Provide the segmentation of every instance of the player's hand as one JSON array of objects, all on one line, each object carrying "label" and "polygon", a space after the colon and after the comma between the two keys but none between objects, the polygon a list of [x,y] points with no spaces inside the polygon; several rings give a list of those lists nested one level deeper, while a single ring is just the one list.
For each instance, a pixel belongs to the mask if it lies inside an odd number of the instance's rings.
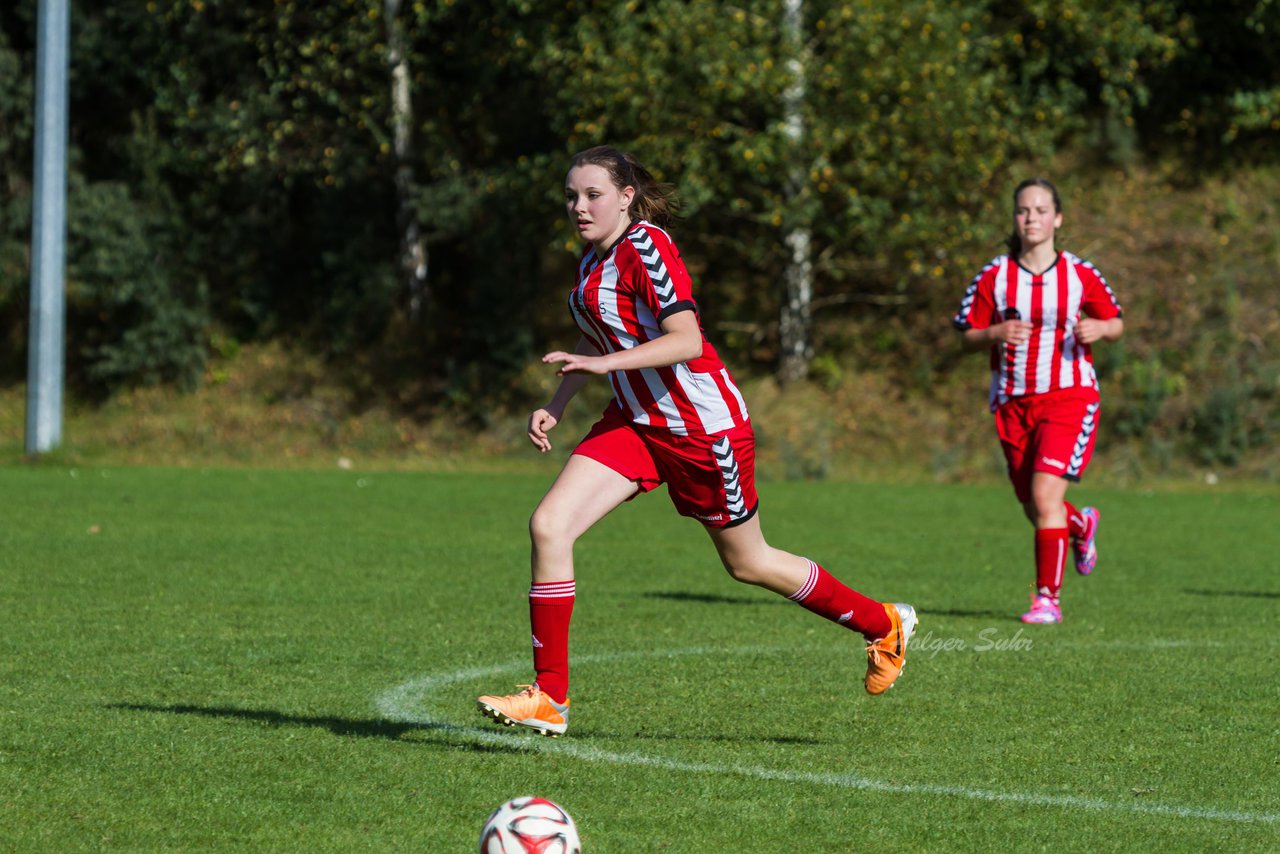
[{"label": "player's hand", "polygon": [[547,433],[558,424],[558,418],[546,409],[542,408],[532,413],[529,419],[527,435],[535,447],[542,453],[548,452],[552,447]]},{"label": "player's hand", "polygon": [[578,354],[561,351],[555,351],[545,354],[542,361],[547,364],[560,364],[561,366],[557,371],[557,376],[564,376],[568,374],[586,374],[603,375],[609,372],[605,365],[603,357]]},{"label": "player's hand", "polygon": [[1077,341],[1083,344],[1091,344],[1102,339],[1106,330],[1103,322],[1092,318],[1082,318],[1076,324],[1074,333]]},{"label": "player's hand", "polygon": [[1033,327],[1030,322],[1023,320],[1009,320],[991,327],[990,336],[998,341],[1013,345],[1018,345],[1026,342],[1030,339]]}]

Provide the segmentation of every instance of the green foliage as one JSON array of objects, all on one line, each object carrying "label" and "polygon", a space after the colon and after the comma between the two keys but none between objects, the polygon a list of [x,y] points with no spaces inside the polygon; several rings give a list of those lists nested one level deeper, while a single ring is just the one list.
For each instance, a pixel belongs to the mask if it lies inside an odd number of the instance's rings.
[{"label": "green foliage", "polygon": [[1265,367],[1258,377],[1236,375],[1211,390],[1189,419],[1190,452],[1200,461],[1211,466],[1233,466],[1238,464],[1250,450],[1272,444],[1280,423],[1280,390],[1275,381],[1275,364]]},{"label": "green foliage", "polygon": [[11,45],[4,27],[6,12],[0,12],[0,379],[11,381],[21,376],[25,368],[27,292],[29,287],[28,243],[32,211],[30,186],[32,119],[31,109],[32,79],[23,54]]},{"label": "green foliage", "polygon": [[[570,345],[575,334],[562,307],[577,240],[563,225],[558,189],[571,152],[604,141],[632,150],[682,194],[684,218],[673,229],[694,274],[707,330],[740,372],[774,368],[788,234],[804,229],[813,247],[816,374],[831,386],[852,366],[893,370],[896,386],[926,394],[952,356],[938,335],[965,280],[1001,247],[1009,187],[1028,173],[1074,163],[1058,181],[1067,191],[1102,192],[1114,163],[1136,172],[1146,156],[1173,148],[1189,164],[1166,184],[1207,180],[1205,168],[1248,158],[1274,163],[1280,121],[1280,63],[1271,43],[1280,27],[1280,4],[1270,0],[1236,3],[1074,0],[901,0],[804,0],[798,31],[786,26],[783,0],[744,0],[731,5],[669,0],[419,0],[396,7],[369,0],[327,3],[176,0],[130,3],[76,0],[72,18],[72,172],[77,204],[72,290],[75,379],[102,394],[137,382],[192,382],[211,335],[242,341],[290,340],[341,366],[362,401],[386,387],[412,412],[464,409],[481,421],[492,407],[520,403],[522,369],[542,348]],[[0,12],[0,337],[0,378],[18,379],[23,360],[35,0],[20,0]],[[1136,346],[1117,372],[1116,424],[1122,437],[1212,423],[1197,407],[1212,381],[1188,362],[1190,348]],[[399,256],[403,205],[427,238],[429,298],[421,317],[409,316]],[[397,158],[390,44],[403,33],[413,116],[408,158]],[[1234,213],[1234,200],[1212,199],[1212,221],[1193,225],[1220,238],[1260,211]],[[1274,399],[1254,360],[1241,357],[1240,400]],[[1271,282],[1275,265],[1251,260],[1246,282]],[[1108,253],[1130,235],[1106,235]],[[1253,435],[1224,426],[1214,435]],[[1257,335],[1237,325],[1222,335]]]},{"label": "green foliage", "polygon": [[68,196],[67,337],[69,344],[68,370],[72,377],[96,393],[136,384],[172,383],[185,388],[194,387],[204,363],[203,331],[207,326],[202,290],[166,278],[170,268],[160,218],[132,198],[127,187],[111,182],[74,183]]},{"label": "green foliage", "polygon": [[1105,378],[1112,372],[1111,367],[1118,366],[1117,382],[1106,386],[1108,409],[1107,428],[1121,438],[1145,436],[1159,422],[1171,400],[1184,391],[1187,385],[1186,377],[1173,371],[1159,358],[1125,361],[1123,340],[1116,344],[1099,348],[1095,353],[1095,363],[1101,376]]},{"label": "green foliage", "polygon": [[1184,0],[1177,5],[1182,15],[1170,32],[1180,44],[1174,60],[1151,80],[1151,108],[1143,118],[1147,137],[1154,147],[1163,147],[1164,137],[1176,140],[1194,164],[1222,165],[1246,157],[1275,162],[1275,137],[1280,128],[1280,111],[1277,107],[1277,92],[1280,88],[1280,58],[1275,49],[1276,34],[1280,31],[1280,5],[1273,0],[1242,0],[1225,4],[1208,0]]}]

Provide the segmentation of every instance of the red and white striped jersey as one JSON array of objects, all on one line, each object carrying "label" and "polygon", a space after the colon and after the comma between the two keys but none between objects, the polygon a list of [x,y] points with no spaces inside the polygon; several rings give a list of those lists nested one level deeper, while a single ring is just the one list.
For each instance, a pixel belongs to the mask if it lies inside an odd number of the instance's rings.
[{"label": "red and white striped jersey", "polygon": [[1093,265],[1068,252],[1060,252],[1054,265],[1043,273],[1032,273],[1005,254],[990,261],[968,286],[953,325],[960,331],[986,328],[1005,319],[1022,319],[1033,324],[1030,340],[1018,345],[996,343],[991,350],[992,385],[991,402],[993,407],[1015,397],[1048,392],[1069,387],[1097,387],[1090,346],[1076,341],[1074,330],[1082,314],[1101,320],[1122,316],[1121,308],[1109,285]]},{"label": "red and white striped jersey", "polygon": [[[679,253],[668,234],[659,227],[643,221],[634,224],[601,260],[588,244],[579,265],[576,285],[569,297],[569,307],[585,338],[602,354],[630,349],[662,335],[661,320],[680,311],[697,310],[692,297],[692,282]],[[748,422],[746,404],[723,362],[704,335],[701,355],[693,360],[664,367],[610,372],[609,377],[617,405],[634,423],[669,429],[675,435],[713,435]]]}]

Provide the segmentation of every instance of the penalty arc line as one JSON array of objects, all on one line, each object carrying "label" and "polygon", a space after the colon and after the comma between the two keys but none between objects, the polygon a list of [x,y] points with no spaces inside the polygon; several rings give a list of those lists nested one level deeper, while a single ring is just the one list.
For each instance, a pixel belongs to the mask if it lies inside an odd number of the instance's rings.
[{"label": "penalty arc line", "polygon": [[[673,772],[738,776],[768,781],[816,785],[854,790],[896,794],[919,794],[1057,808],[1150,815],[1229,822],[1273,824],[1280,820],[1280,814],[1229,810],[1174,804],[1110,801],[1094,798],[1026,792],[1009,792],[953,785],[890,782],[852,774],[791,771],[758,766],[682,761],[648,754],[615,752],[567,741],[519,736],[445,722],[418,711],[432,692],[447,685],[528,667],[527,659],[517,662],[468,669],[414,679],[383,693],[374,703],[378,711],[389,720],[423,726],[481,744],[573,756],[586,761],[653,768]],[[578,664],[614,662],[625,658],[724,654],[726,650],[695,647],[675,650],[635,652],[580,656]],[[732,651],[740,653],[777,652],[776,647],[740,647]]]}]

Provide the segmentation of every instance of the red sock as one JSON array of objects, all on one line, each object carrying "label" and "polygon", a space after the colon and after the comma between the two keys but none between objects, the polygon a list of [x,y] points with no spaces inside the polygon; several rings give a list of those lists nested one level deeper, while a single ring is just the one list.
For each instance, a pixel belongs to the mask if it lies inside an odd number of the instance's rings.
[{"label": "red sock", "polygon": [[1069,502],[1064,502],[1067,517],[1069,536],[1074,539],[1079,539],[1084,537],[1087,532],[1087,523],[1085,517]]},{"label": "red sock", "polygon": [[892,625],[882,603],[869,598],[849,588],[816,563],[809,561],[810,570],[806,583],[795,593],[788,597],[813,613],[862,633],[869,640],[883,638],[890,632]]},{"label": "red sock", "polygon": [[1035,536],[1036,584],[1040,594],[1047,596],[1056,601],[1060,590],[1068,545],[1068,529],[1064,528],[1036,529]]},{"label": "red sock", "polygon": [[532,633],[533,659],[537,685],[557,703],[565,703],[569,681],[568,641],[571,617],[575,599],[575,581],[565,581],[531,585],[529,593],[530,624]]}]

